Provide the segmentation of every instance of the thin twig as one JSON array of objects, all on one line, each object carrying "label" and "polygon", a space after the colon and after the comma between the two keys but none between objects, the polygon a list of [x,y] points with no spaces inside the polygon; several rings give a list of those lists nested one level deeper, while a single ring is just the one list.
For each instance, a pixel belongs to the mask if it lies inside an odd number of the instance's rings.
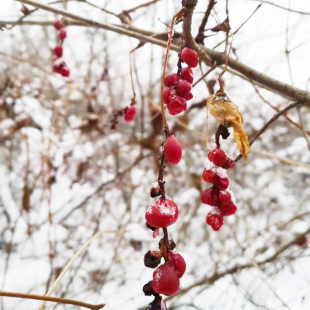
[{"label": "thin twig", "polygon": [[137,10],[138,9],[145,7],[146,7],[155,3],[161,0],[152,0],[154,1],[150,1],[146,3],[139,5],[131,9],[127,10],[124,11],[127,13],[131,13]]},{"label": "thin twig", "polygon": [[259,2],[275,6],[276,7],[286,10],[293,13],[296,13],[304,15],[310,15],[310,12],[305,12],[289,9],[291,8],[287,8],[274,3],[268,1],[258,0],[251,0],[254,1],[259,1]]}]

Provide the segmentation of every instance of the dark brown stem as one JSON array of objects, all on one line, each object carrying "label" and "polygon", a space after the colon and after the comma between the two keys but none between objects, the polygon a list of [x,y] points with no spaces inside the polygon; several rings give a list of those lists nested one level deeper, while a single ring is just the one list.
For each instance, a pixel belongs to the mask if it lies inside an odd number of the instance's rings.
[{"label": "dark brown stem", "polygon": [[168,231],[166,227],[163,228],[164,238],[161,251],[162,251],[162,254],[166,262],[168,261],[168,240],[169,236],[168,235]]}]

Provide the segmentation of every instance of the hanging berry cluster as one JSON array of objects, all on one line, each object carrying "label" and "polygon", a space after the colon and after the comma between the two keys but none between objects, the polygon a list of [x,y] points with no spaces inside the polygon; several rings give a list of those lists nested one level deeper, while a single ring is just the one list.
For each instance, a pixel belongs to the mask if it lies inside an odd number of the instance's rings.
[{"label": "hanging berry cluster", "polygon": [[[167,227],[175,223],[178,217],[178,206],[170,199],[166,198],[163,186],[163,183],[156,182],[151,189],[151,197],[162,196],[148,206],[145,216],[147,224],[147,227],[154,231],[153,237],[156,237],[159,233],[159,228],[163,229],[164,236],[159,243],[159,251],[148,251],[144,257],[144,263],[146,267],[152,268],[156,268],[153,274],[153,280],[148,282],[143,288],[143,293],[148,296],[154,295],[154,299],[148,306],[147,310],[168,310],[165,303],[160,295],[161,294],[168,296],[174,295],[178,292],[180,285],[180,279],[183,275],[186,269],[186,263],[182,256],[173,249],[177,246],[171,237],[169,239]],[[164,259],[164,263],[160,265],[162,257]]]},{"label": "hanging berry cluster", "polygon": [[67,33],[64,27],[62,20],[56,20],[54,24],[55,29],[59,31],[58,37],[59,41],[59,43],[54,49],[53,70],[56,73],[60,74],[65,77],[67,77],[70,75],[70,71],[68,67],[62,58],[63,52],[63,42],[66,37],[67,37]]},{"label": "hanging berry cluster", "polygon": [[[190,68],[196,67],[199,61],[197,53],[192,49],[186,47],[182,50],[181,57],[181,61],[179,61],[180,67],[179,66],[178,74],[174,73],[167,75],[164,80],[164,84],[168,87],[164,89],[163,94],[163,101],[167,106],[168,111],[172,115],[176,115],[186,110],[187,108],[187,101],[193,98],[191,91],[191,85],[194,79],[192,69]],[[189,67],[183,68],[181,66],[181,62],[185,62]]]},{"label": "hanging berry cluster", "polygon": [[208,214],[206,220],[207,224],[211,226],[214,231],[218,231],[223,224],[223,217],[233,215],[237,210],[237,208],[232,200],[231,193],[227,189],[229,185],[229,180],[227,176],[226,170],[234,167],[235,164],[233,160],[229,158],[223,150],[219,148],[214,148],[208,153],[208,157],[209,161],[206,166],[204,170],[202,175],[202,179],[207,182],[213,184],[213,187],[209,188],[205,191],[203,193],[201,197],[201,202],[210,206],[214,207]]}]

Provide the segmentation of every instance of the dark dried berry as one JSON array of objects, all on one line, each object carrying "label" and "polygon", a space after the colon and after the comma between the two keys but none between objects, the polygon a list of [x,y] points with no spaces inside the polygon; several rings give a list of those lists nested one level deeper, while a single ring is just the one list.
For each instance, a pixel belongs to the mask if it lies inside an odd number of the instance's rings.
[{"label": "dark dried berry", "polygon": [[158,294],[154,292],[152,285],[152,281],[149,281],[148,283],[143,286],[143,291],[146,296],[156,295]]},{"label": "dark dried berry", "polygon": [[146,310],[167,310],[167,307],[165,301],[163,301],[161,296],[156,296],[154,300],[149,304]]},{"label": "dark dried berry", "polygon": [[156,182],[152,184],[150,191],[150,196],[153,198],[158,196],[161,195],[162,191],[161,192],[160,184],[157,182]]},{"label": "dark dried berry", "polygon": [[152,255],[152,253],[153,252],[149,251],[145,254],[144,259],[144,265],[147,267],[151,268],[155,268],[160,264],[161,258],[161,257],[156,256]]},{"label": "dark dried berry", "polygon": [[[171,237],[168,238],[168,242],[167,246],[168,250],[172,250],[176,247],[176,243],[174,241]],[[162,238],[159,242],[159,247],[160,249],[163,243],[164,239],[164,238]]]}]

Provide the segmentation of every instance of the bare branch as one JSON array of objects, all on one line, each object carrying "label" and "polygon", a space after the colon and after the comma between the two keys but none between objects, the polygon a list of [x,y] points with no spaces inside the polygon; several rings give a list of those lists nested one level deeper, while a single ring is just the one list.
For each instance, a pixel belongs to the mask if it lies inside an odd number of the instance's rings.
[{"label": "bare branch", "polygon": [[251,0],[254,1],[258,1],[262,3],[268,4],[279,8],[282,9],[286,10],[293,13],[296,13],[304,15],[310,15],[310,12],[305,12],[289,9],[291,8],[287,8],[274,3],[268,1],[258,0]]}]

